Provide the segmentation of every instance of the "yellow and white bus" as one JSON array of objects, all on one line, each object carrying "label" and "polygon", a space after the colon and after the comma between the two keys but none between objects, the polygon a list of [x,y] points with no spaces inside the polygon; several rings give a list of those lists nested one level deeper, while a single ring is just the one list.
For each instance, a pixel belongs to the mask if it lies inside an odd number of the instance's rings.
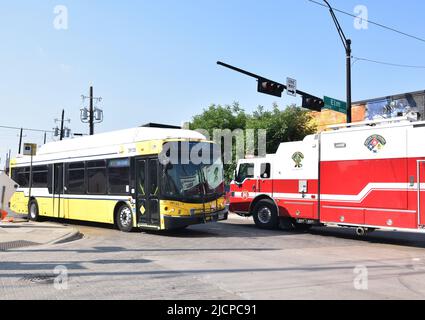
[{"label": "yellow and white bus", "polygon": [[36,221],[43,217],[49,217],[114,224],[122,231],[128,232],[135,228],[156,230],[179,229],[196,224],[227,220],[224,191],[223,168],[221,156],[214,151],[209,155],[211,161],[208,163],[191,160],[174,162],[161,160],[164,156],[164,150],[178,150],[180,156],[184,152],[218,149],[201,134],[195,131],[155,126],[142,127],[49,143],[42,146],[35,156],[18,156],[10,162],[12,179],[17,183],[18,187],[9,204],[11,210],[19,214],[27,214],[31,220]]}]

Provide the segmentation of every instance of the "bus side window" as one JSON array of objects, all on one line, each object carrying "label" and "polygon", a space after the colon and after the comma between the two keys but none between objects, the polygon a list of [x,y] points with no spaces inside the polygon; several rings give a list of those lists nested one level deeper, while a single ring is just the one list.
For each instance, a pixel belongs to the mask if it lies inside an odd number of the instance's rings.
[{"label": "bus side window", "polygon": [[87,168],[88,190],[88,194],[106,194],[107,190],[106,165],[106,160],[98,160],[94,161],[87,162]]},{"label": "bus side window", "polygon": [[29,167],[26,167],[22,168],[15,168],[12,170],[14,177],[15,175],[14,181],[22,188],[28,188],[29,186],[29,179],[30,169]]},{"label": "bus side window", "polygon": [[269,179],[271,176],[271,164],[269,163],[263,163],[262,165],[261,163],[260,176],[263,179]]},{"label": "bus side window", "polygon": [[50,195],[53,194],[53,165],[48,165],[48,176],[47,187]]},{"label": "bus side window", "polygon": [[33,173],[32,182],[32,187],[37,188],[47,188],[48,186],[48,167],[47,165],[45,166],[37,166],[33,167],[33,170],[32,175]]},{"label": "bus side window", "polygon": [[[85,164],[84,162],[76,162],[74,163],[70,163],[66,164],[66,186],[67,194],[86,194],[86,190],[85,175],[86,175]],[[61,175],[60,171],[60,167],[57,163],[54,174],[55,180],[54,192],[56,193],[61,189],[57,184],[61,184],[60,177]]]},{"label": "bus side window", "polygon": [[108,160],[108,174],[107,172],[108,180],[108,194],[115,194],[119,195],[128,193],[127,188],[130,184],[130,161],[129,157],[124,159],[114,159]]}]

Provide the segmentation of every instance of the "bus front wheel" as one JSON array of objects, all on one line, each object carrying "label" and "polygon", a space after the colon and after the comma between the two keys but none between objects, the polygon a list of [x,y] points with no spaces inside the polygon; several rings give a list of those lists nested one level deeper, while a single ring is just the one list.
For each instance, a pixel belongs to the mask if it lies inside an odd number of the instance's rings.
[{"label": "bus front wheel", "polygon": [[123,232],[131,232],[133,228],[133,215],[131,210],[129,206],[125,205],[123,205],[117,210],[116,221],[119,230]]},{"label": "bus front wheel", "polygon": [[256,226],[262,229],[268,229],[270,230],[277,229],[279,225],[279,219],[275,203],[271,200],[262,200],[255,205],[253,212],[253,216]]},{"label": "bus front wheel", "polygon": [[31,221],[40,221],[39,210],[38,204],[36,200],[35,201],[34,199],[30,201],[28,205],[28,216]]}]

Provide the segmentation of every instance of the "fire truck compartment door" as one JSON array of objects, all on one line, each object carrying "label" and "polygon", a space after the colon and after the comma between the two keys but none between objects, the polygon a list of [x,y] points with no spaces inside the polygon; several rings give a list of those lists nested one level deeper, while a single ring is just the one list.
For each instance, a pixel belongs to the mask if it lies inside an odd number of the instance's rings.
[{"label": "fire truck compartment door", "polygon": [[417,166],[417,176],[418,174],[417,183],[418,181],[417,186],[418,210],[417,223],[419,227],[423,227],[425,224],[425,161],[418,161]]}]

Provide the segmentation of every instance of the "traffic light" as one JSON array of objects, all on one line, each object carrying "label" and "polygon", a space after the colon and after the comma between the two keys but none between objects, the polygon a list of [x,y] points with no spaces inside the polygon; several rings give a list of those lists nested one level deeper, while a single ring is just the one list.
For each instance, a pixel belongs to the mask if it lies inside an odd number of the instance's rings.
[{"label": "traffic light", "polygon": [[260,78],[259,80],[258,78],[258,92],[271,95],[278,97],[282,97],[282,93],[284,90],[284,86],[281,84],[268,80]]},{"label": "traffic light", "polygon": [[321,112],[321,111],[324,106],[324,102],[322,99],[312,96],[304,95],[303,98],[302,102],[302,106],[303,108],[315,111]]}]

